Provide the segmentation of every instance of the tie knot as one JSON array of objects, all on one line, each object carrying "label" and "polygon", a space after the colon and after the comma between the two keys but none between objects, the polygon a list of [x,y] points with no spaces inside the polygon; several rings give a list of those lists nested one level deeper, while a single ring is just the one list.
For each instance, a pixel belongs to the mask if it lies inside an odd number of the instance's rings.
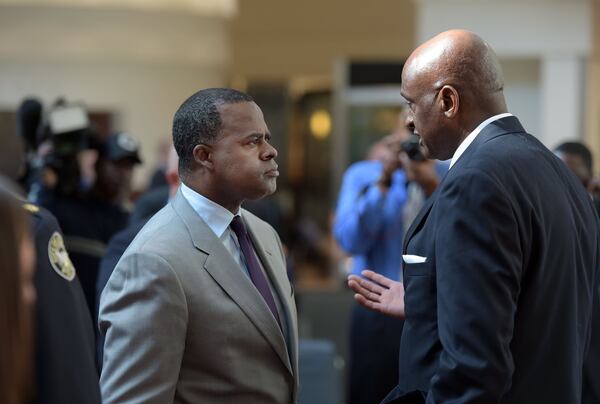
[{"label": "tie knot", "polygon": [[233,219],[230,225],[230,226],[235,233],[238,237],[246,236],[247,233],[246,228],[241,218],[241,217],[236,215]]}]

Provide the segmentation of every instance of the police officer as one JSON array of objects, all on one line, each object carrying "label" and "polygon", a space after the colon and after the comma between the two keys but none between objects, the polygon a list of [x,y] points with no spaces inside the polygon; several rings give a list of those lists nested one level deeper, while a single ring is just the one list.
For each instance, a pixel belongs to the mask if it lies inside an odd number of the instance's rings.
[{"label": "police officer", "polygon": [[74,403],[81,404],[97,404],[101,402],[98,382],[99,378],[94,361],[94,331],[90,315],[87,309],[85,298],[74,267],[65,248],[61,231],[55,218],[48,211],[21,198],[19,188],[0,174],[0,192],[13,196],[28,213],[36,252],[36,266],[34,281],[37,296],[34,315],[35,341],[34,349],[36,380],[34,386],[33,403],[56,404]]},{"label": "police officer", "polygon": [[35,365],[37,382],[35,403],[62,404],[68,403],[89,404],[101,403],[94,355],[94,330],[83,292],[72,263],[65,248],[61,232],[56,219],[47,211],[36,205],[23,201],[22,206],[29,213],[37,258],[37,265],[34,281],[37,292],[36,309]]}]

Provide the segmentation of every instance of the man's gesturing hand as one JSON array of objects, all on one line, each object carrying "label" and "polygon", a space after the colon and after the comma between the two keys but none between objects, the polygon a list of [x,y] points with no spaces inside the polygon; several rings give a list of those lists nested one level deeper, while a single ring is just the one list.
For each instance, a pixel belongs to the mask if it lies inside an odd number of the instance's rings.
[{"label": "man's gesturing hand", "polygon": [[356,293],[354,297],[361,305],[384,314],[402,319],[405,317],[404,306],[404,288],[402,283],[394,281],[384,276],[369,270],[365,270],[361,273],[366,279],[351,274],[348,279],[348,286]]}]

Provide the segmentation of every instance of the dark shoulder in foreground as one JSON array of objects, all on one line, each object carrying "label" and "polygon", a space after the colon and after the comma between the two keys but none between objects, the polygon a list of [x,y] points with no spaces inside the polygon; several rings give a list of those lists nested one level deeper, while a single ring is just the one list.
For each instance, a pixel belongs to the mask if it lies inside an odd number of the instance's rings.
[{"label": "dark shoulder in foreground", "polygon": [[26,201],[21,201],[21,205],[25,211],[26,211],[30,214],[32,225],[32,230],[35,234],[39,231],[47,230],[52,231],[60,231],[60,228],[56,219],[48,210],[36,204]]},{"label": "dark shoulder in foreground", "polygon": [[35,340],[36,344],[36,398],[33,403],[71,403],[96,404],[101,402],[94,356],[94,338],[93,325],[79,281],[64,244],[60,227],[54,216],[45,209],[25,201],[21,201],[22,207],[29,213],[36,254],[36,271],[34,279],[37,295],[35,308],[36,328]]}]

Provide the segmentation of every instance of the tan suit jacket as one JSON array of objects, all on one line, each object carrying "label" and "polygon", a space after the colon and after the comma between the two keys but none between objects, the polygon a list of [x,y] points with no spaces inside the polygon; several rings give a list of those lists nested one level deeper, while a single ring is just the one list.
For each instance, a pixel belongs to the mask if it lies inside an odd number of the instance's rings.
[{"label": "tan suit jacket", "polygon": [[295,403],[298,383],[297,350],[297,321],[292,289],[286,275],[285,261],[279,238],[273,228],[247,211],[242,210],[242,215],[264,268],[279,299],[287,321],[288,343],[262,297],[218,238],[193,209],[179,191],[174,199],[145,225],[118,263],[101,297],[99,326],[105,337],[103,370],[101,376],[102,403],[265,403]]}]

